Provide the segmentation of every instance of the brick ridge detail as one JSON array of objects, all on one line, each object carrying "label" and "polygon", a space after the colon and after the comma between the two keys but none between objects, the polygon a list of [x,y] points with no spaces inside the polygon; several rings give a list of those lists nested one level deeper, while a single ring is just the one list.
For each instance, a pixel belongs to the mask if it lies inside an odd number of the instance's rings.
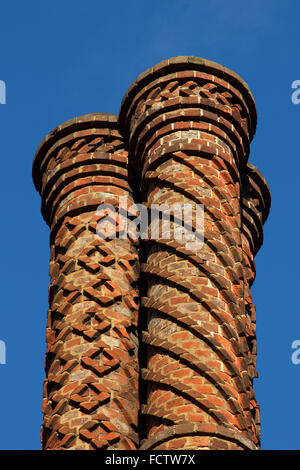
[{"label": "brick ridge detail", "polygon": [[141,444],[140,450],[155,450],[156,447],[161,444],[181,436],[214,436],[237,443],[242,449],[251,450],[258,450],[251,440],[248,439],[243,435],[227,427],[210,424],[199,424],[183,423],[179,425],[173,426],[167,430],[159,433],[154,437],[144,441]]}]

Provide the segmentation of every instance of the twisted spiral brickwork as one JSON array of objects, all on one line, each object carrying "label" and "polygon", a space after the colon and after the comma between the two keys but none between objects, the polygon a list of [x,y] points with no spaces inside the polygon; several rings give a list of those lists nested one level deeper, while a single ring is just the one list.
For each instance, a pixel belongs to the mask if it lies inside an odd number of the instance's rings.
[{"label": "twisted spiral brickwork", "polygon": [[[257,169],[248,162],[250,144],[256,129],[256,110],[254,100],[245,82],[233,72],[213,62],[193,57],[177,57],[162,62],[140,75],[129,88],[122,102],[119,118],[113,115],[101,113],[91,114],[70,120],[53,130],[42,142],[34,160],[33,179],[42,199],[42,213],[50,228],[51,259],[43,408],[42,444],[44,449],[150,449],[159,450],[190,449],[258,449],[260,445],[260,425],[259,408],[253,390],[253,380],[256,376],[256,314],[250,290],[255,278],[255,256],[263,241],[263,226],[270,210],[270,193],[266,181]],[[132,230],[124,231],[130,220],[137,215],[135,211],[124,214],[119,198],[124,198],[128,209],[134,202],[141,202],[148,208],[149,222],[140,244]],[[182,228],[182,214],[190,216]],[[104,212],[98,208],[104,202],[107,206]]]},{"label": "twisted spiral brickwork", "polygon": [[[252,304],[248,291],[254,275],[248,265],[253,266],[253,259],[258,242],[252,238],[254,231],[261,233],[262,225],[257,226],[253,218],[262,220],[259,203],[255,203],[251,190],[242,195],[243,180],[251,181],[248,189],[254,187],[247,162],[250,143],[255,131],[256,121],[255,103],[247,86],[237,75],[213,62],[191,57],[179,57],[161,63],[139,76],[129,89],[123,100],[119,117],[120,127],[129,150],[129,164],[141,173],[141,199],[150,208],[153,203],[170,207],[176,204],[191,204],[194,217],[197,204],[204,204],[204,245],[195,249],[185,240],[179,241],[175,234],[180,224],[175,217],[171,218],[171,239],[163,233],[156,239],[149,238],[155,222],[150,221],[148,239],[144,240],[145,261],[142,265],[142,276],[147,285],[142,301],[141,324],[143,328],[142,338],[147,352],[147,360],[142,371],[142,379],[147,390],[141,409],[145,419],[141,426],[142,449],[259,448],[259,421],[252,383],[255,374],[255,320],[252,306],[252,319],[246,306]],[[267,205],[265,190],[260,203]],[[195,218],[189,230],[196,230]],[[162,218],[167,214],[163,207]],[[251,219],[247,227],[246,219]]]},{"label": "twisted spiral brickwork", "polygon": [[129,238],[102,239],[96,234],[99,221],[98,206],[103,203],[110,204],[108,224],[120,231],[121,227],[118,212],[119,197],[124,196],[133,204],[132,193],[128,178],[128,156],[117,128],[117,116],[99,113],[86,115],[71,120],[56,128],[43,140],[36,154],[33,169],[34,182],[42,198],[42,212],[51,229],[50,238],[51,253],[50,266],[49,308],[47,326],[47,349],[45,363],[46,378],[44,384],[42,440],[43,449],[136,449],[138,445],[137,429],[139,404],[138,397],[138,340],[137,336],[138,302],[137,282],[139,271],[137,242]]}]

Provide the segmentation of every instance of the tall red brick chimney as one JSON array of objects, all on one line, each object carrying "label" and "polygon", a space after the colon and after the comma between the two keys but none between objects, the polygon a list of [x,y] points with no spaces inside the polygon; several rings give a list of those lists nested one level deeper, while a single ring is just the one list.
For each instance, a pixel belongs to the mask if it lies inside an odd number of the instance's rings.
[{"label": "tall red brick chimney", "polygon": [[[196,57],[178,57],[162,62],[141,74],[129,89],[123,100],[120,115],[120,128],[126,140],[131,165],[139,168],[142,200],[146,205],[159,204],[169,208],[174,204],[190,204],[195,210],[197,203],[204,206],[204,245],[197,252],[184,241],[162,238],[143,240],[145,261],[142,265],[142,274],[146,287],[142,301],[141,324],[144,330],[142,337],[147,356],[141,372],[145,392],[141,398],[145,426],[141,426],[142,449],[168,450],[173,449],[255,449],[259,447],[260,438],[258,407],[251,382],[256,375],[255,308],[252,303],[249,287],[255,275],[253,258],[262,241],[262,225],[268,214],[270,199],[268,187],[258,171],[247,163],[250,143],[256,128],[256,107],[248,87],[239,76],[218,64]],[[173,218],[174,229],[179,225]]]},{"label": "tall red brick chimney", "polygon": [[[44,396],[43,449],[140,449],[145,450],[256,449],[260,448],[260,426],[259,409],[253,389],[253,380],[256,376],[256,319],[250,289],[255,277],[254,257],[263,242],[263,226],[270,210],[270,193],[266,181],[257,169],[248,162],[250,144],[256,129],[256,106],[248,86],[238,75],[216,63],[195,57],[177,57],[162,62],[141,74],[129,88],[122,102],[119,118],[108,114],[90,114],[68,121],[55,129],[41,143],[34,160],[33,179],[42,199],[42,213],[50,228],[51,259]],[[148,232],[139,240],[131,233],[118,236],[134,215],[120,213],[120,197],[126,198],[128,207],[138,201],[148,208]],[[107,204],[106,220],[111,234],[116,229],[116,237],[99,237],[98,226],[104,215],[98,211],[101,204]],[[188,207],[193,218],[182,231],[182,221],[172,210],[176,206]],[[164,220],[170,221],[170,234],[165,229]],[[195,217],[203,214],[203,225]],[[151,212],[155,204],[159,212]]]},{"label": "tall red brick chimney", "polygon": [[137,244],[129,239],[100,239],[97,233],[98,205],[105,203],[118,209],[120,196],[127,197],[133,204],[132,193],[127,174],[127,153],[124,149],[123,141],[117,129],[117,116],[99,113],[86,115],[70,120],[53,130],[42,142],[35,157],[33,168],[33,176],[36,187],[42,198],[42,213],[51,230],[50,237],[51,254],[50,265],[49,309],[47,327],[47,348],[45,364],[46,377],[44,387],[42,439],[43,449],[136,449],[138,444],[137,426],[139,405],[138,398],[138,348],[137,327],[138,299],[137,282],[139,267]]}]

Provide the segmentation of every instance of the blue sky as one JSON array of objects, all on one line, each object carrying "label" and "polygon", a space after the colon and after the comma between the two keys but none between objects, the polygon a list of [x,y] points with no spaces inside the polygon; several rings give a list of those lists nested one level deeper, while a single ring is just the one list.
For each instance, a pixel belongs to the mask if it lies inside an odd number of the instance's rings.
[{"label": "blue sky", "polygon": [[6,104],[0,106],[1,201],[1,296],[0,339],[6,343],[6,364],[0,365],[0,449],[39,449],[44,365],[46,316],[48,296],[49,231],[40,214],[40,199],[31,181],[31,170],[34,153],[42,138],[57,125],[72,117],[92,112],[118,113],[122,97],[137,75],[161,60],[180,55],[195,55],[215,61],[239,73],[248,84],[256,101],[258,113],[258,128],[252,144],[250,162],[257,166],[268,181],[273,196],[270,216],[265,226],[265,243],[256,258],[257,276],[252,292],[257,306],[258,366],[259,377],[254,384],[261,410],[262,428],[262,448],[267,449],[300,449],[299,427],[300,411],[299,402],[300,366],[292,363],[292,342],[300,338],[300,320],[298,299],[299,226],[299,177],[300,173],[299,140],[300,106],[292,103],[292,81],[300,79],[299,60],[299,24],[300,4],[296,1],[254,0],[250,2],[211,0],[207,2],[196,0],[132,0],[108,2],[103,0],[54,0],[50,2],[13,0],[1,4],[0,59],[0,80],[5,81],[7,89]]}]

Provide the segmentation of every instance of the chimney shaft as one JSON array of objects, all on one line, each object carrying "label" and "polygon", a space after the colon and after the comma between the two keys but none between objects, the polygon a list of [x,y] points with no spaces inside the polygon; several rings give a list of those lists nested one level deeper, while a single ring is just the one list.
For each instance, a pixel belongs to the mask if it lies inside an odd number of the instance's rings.
[{"label": "chimney shaft", "polygon": [[[181,222],[173,218],[170,238],[163,230],[158,239],[143,240],[146,259],[142,266],[142,276],[147,287],[142,300],[143,342],[148,355],[141,372],[147,396],[141,406],[144,422],[141,448],[160,450],[185,449],[256,449],[260,446],[258,408],[253,391],[252,380],[255,376],[255,309],[249,295],[249,284],[254,276],[247,264],[253,267],[254,247],[246,231],[256,232],[254,219],[260,217],[259,208],[250,203],[256,197],[247,191],[241,204],[244,179],[249,184],[249,168],[247,164],[250,143],[255,131],[256,121],[255,103],[247,86],[240,77],[216,63],[193,57],[178,57],[160,63],[137,78],[124,97],[120,114],[120,126],[127,139],[130,164],[139,167],[143,202],[151,207],[154,203],[162,206],[162,219],[174,204],[191,206],[195,217],[197,205],[204,207],[204,228],[198,235],[198,242],[204,234],[204,243],[197,249],[186,236],[179,242],[175,235]],[[154,223],[151,219],[149,226],[150,232]]]},{"label": "chimney shaft", "polygon": [[[139,405],[138,398],[138,341],[137,337],[138,303],[137,281],[139,268],[137,244],[127,238],[107,238],[108,230],[119,231],[119,197],[126,197],[129,204],[133,202],[127,171],[127,154],[117,127],[117,116],[99,113],[86,115],[70,120],[53,130],[43,141],[36,154],[33,170],[34,181],[42,199],[42,213],[51,230],[50,237],[51,254],[50,267],[49,308],[47,326],[47,348],[45,364],[46,377],[44,385],[42,440],[43,449],[136,449],[138,444],[137,426]],[[99,237],[99,218],[103,222],[107,220],[105,236]]]}]

